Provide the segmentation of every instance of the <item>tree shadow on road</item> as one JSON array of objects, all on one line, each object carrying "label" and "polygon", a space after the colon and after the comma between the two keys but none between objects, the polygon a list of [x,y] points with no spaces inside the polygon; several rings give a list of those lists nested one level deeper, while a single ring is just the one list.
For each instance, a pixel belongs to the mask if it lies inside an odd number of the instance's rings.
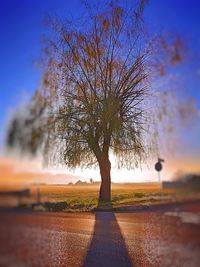
[{"label": "tree shadow on road", "polygon": [[93,236],[84,261],[83,267],[132,267],[131,261],[126,248],[125,243],[118,224],[114,212],[97,212],[95,215],[95,224],[94,229]]}]

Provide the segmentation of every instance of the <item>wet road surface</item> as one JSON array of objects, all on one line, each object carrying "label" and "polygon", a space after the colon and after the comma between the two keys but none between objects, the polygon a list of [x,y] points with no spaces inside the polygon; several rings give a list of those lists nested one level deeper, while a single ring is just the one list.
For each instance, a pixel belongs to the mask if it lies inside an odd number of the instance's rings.
[{"label": "wet road surface", "polygon": [[140,267],[153,266],[157,267],[161,266],[178,267],[200,267],[200,202],[195,203],[155,209],[148,211],[116,213],[110,212],[86,213],[36,213],[9,211],[0,211],[0,266],[38,266],[95,267],[125,267],[133,266]]}]

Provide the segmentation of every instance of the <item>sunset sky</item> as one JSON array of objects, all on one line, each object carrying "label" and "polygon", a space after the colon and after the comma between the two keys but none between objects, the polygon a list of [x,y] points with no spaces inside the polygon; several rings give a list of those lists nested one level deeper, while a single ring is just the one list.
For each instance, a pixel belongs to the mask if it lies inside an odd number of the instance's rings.
[{"label": "sunset sky", "polygon": [[[0,177],[1,181],[12,180],[19,180],[24,181],[28,180],[32,182],[37,175],[31,174],[37,171],[41,176],[41,180],[47,181],[47,176],[45,173],[50,172],[49,182],[65,183],[67,178],[60,176],[50,176],[59,172],[64,172],[64,170],[48,170],[42,171],[41,167],[36,167],[28,161],[24,162],[8,158],[5,153],[5,149],[4,142],[7,122],[17,107],[31,97],[39,82],[41,74],[33,64],[41,56],[41,47],[42,37],[47,30],[44,21],[44,16],[48,14],[57,14],[63,18],[66,16],[76,16],[82,12],[81,0],[65,1],[67,0],[37,0],[33,1],[19,0],[0,0],[0,56],[1,60],[0,69]],[[189,51],[190,60],[175,71],[177,76],[183,79],[181,83],[184,88],[180,88],[180,94],[187,106],[187,100],[191,99],[196,103],[197,111],[197,116],[190,122],[186,125],[180,128],[178,133],[175,152],[165,154],[164,146],[170,145],[171,139],[166,140],[166,144],[159,149],[163,152],[162,156],[166,159],[165,166],[164,179],[170,179],[178,171],[200,171],[200,75],[200,58],[199,54],[200,48],[200,2],[197,0],[170,0],[166,1],[150,0],[145,12],[145,19],[150,30],[162,30],[168,32],[173,31],[185,37]],[[128,172],[124,170],[121,171],[113,170],[113,175],[114,181],[127,182],[157,180],[157,175],[153,168],[153,163],[157,159],[152,159],[149,168],[145,167],[141,173],[141,170]],[[71,176],[69,175],[68,179],[74,181],[77,179],[73,175],[81,176],[87,178],[94,178],[99,179],[98,171],[82,172],[78,170]],[[19,175],[15,173],[23,173],[23,175]]]}]

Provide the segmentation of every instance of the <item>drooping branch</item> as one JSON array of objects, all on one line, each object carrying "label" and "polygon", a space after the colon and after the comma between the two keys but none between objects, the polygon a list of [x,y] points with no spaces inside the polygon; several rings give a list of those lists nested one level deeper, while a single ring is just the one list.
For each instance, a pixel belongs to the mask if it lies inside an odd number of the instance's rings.
[{"label": "drooping branch", "polygon": [[[54,153],[59,154],[58,159],[65,163],[69,167],[92,164],[100,159],[104,155],[109,155],[110,149],[118,156],[123,163],[133,167],[139,160],[145,158],[145,141],[147,134],[145,122],[147,115],[147,108],[146,104],[150,89],[148,81],[150,69],[149,59],[151,55],[149,47],[145,44],[142,28],[142,18],[145,1],[140,0],[137,6],[132,6],[128,9],[114,1],[99,12],[89,8],[89,16],[81,28],[76,23],[62,22],[56,21],[56,31],[47,43],[44,65],[45,70],[41,87],[38,91],[45,103],[44,109],[39,117],[35,116],[33,121],[27,125],[27,117],[22,127],[31,127],[26,144],[27,148],[34,135],[35,140],[41,140],[34,143],[35,150],[43,150],[47,158]],[[32,105],[38,106],[38,102]],[[37,131],[42,133],[37,135]]]}]

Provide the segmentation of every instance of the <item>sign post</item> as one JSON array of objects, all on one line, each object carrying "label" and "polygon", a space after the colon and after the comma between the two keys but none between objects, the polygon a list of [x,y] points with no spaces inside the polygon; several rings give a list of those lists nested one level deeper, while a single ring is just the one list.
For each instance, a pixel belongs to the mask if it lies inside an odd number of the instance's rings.
[{"label": "sign post", "polygon": [[162,198],[162,190],[161,181],[161,177],[160,173],[163,167],[162,164],[163,161],[164,163],[164,160],[160,158],[158,158],[158,160],[156,164],[155,165],[155,169],[158,173],[158,180],[160,187],[160,201]]},{"label": "sign post", "polygon": [[160,185],[161,183],[161,178],[160,171],[161,171],[163,167],[161,163],[164,162],[164,159],[158,158],[158,160],[156,164],[155,165],[155,169],[158,173],[158,179]]}]

